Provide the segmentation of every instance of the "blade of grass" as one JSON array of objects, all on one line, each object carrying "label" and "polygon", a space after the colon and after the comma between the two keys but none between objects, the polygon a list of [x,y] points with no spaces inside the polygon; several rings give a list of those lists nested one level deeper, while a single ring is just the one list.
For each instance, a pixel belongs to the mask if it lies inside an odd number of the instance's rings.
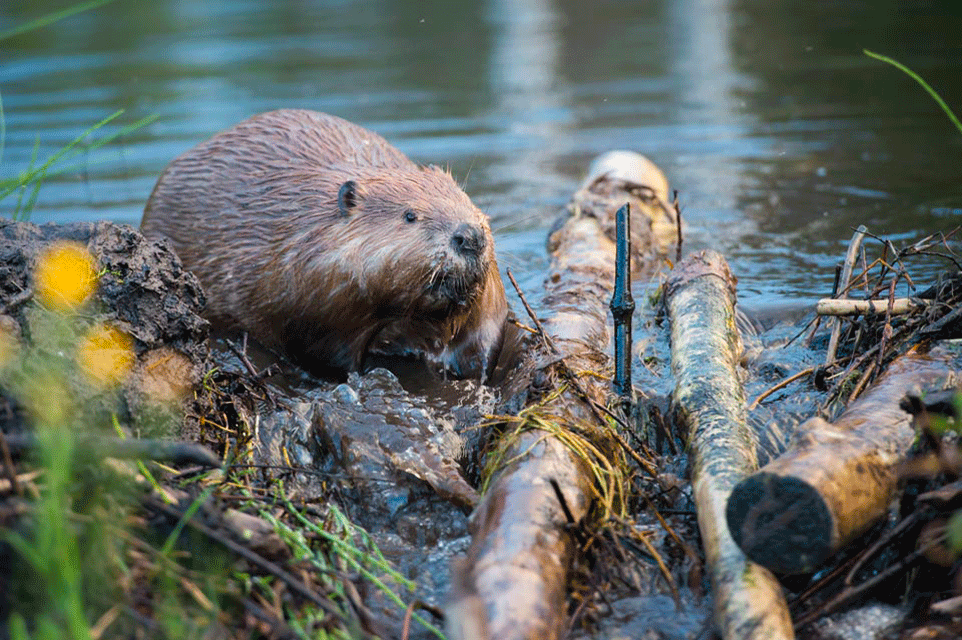
[{"label": "blade of grass", "polygon": [[88,10],[102,6],[115,0],[92,0],[88,2],[75,5],[59,11],[42,16],[31,21],[0,33],[0,40],[2,40],[31,31],[45,27],[56,22]]},{"label": "blade of grass", "polygon": [[[155,114],[143,118],[131,124],[125,126],[113,133],[90,143],[69,156],[68,160],[81,153],[88,153],[98,149],[134,131],[150,124],[157,120],[159,116]],[[79,163],[69,164],[62,162],[56,166],[50,169],[45,173],[45,177],[49,177],[71,172],[76,170],[83,166]]]},{"label": "blade of grass", "polygon": [[5,142],[5,136],[6,130],[5,117],[2,98],[2,93],[0,93],[0,162],[2,162],[3,155]]},{"label": "blade of grass", "polygon": [[182,531],[189,521],[197,512],[203,504],[213,493],[217,487],[213,485],[208,487],[195,498],[184,512],[182,516],[168,536],[161,550],[161,555],[165,558],[169,558],[174,546]]},{"label": "blade of grass", "polygon": [[[32,158],[28,168],[15,178],[0,179],[0,201],[15,191],[20,191],[13,215],[13,220],[26,220],[33,208],[42,182],[47,178],[74,171],[84,165],[77,163],[70,164],[66,162],[82,153],[90,153],[136,130],[146,126],[157,120],[159,116],[155,114],[145,117],[95,141],[78,150],[74,147],[96,130],[120,115],[121,110],[88,129],[69,144],[51,157],[41,166],[35,168],[39,145],[39,138],[35,145]],[[30,183],[34,185],[26,202],[22,201]]]},{"label": "blade of grass", "polygon": [[0,201],[15,190],[33,181],[38,174],[45,174],[47,169],[63,157],[92,133],[114,120],[124,113],[123,108],[108,116],[86,130],[67,145],[54,154],[40,167],[26,171],[16,178],[0,181]]},{"label": "blade of grass", "polygon": [[[23,209],[23,198],[26,191],[25,185],[19,184],[19,182],[16,186],[19,190],[16,204],[12,216],[13,220],[19,220],[21,217],[21,212]],[[33,147],[30,160],[27,171],[31,171],[36,164],[39,153],[39,136],[37,136]],[[5,182],[0,180],[0,189],[2,189]]]},{"label": "blade of grass", "polygon": [[30,196],[22,209],[17,212],[18,218],[24,220],[28,219],[36,204],[39,195],[39,191],[43,181],[47,173],[42,171],[37,180],[33,183],[33,187],[31,191]]},{"label": "blade of grass", "polygon": [[891,58],[871,51],[867,49],[863,49],[863,53],[870,57],[892,65],[906,74],[926,90],[929,94],[943,110],[961,134],[962,132],[962,124],[951,109],[940,96],[928,83],[912,70],[899,62]]}]

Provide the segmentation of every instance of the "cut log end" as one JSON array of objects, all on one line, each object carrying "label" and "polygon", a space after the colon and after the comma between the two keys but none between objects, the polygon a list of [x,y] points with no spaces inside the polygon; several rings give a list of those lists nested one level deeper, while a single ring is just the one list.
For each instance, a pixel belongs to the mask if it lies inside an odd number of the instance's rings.
[{"label": "cut log end", "polygon": [[796,574],[812,571],[832,554],[835,525],[831,512],[823,498],[815,488],[798,478],[767,473],[759,473],[745,479],[736,486],[727,502],[726,515],[728,526],[734,540],[750,559],[779,573]]}]

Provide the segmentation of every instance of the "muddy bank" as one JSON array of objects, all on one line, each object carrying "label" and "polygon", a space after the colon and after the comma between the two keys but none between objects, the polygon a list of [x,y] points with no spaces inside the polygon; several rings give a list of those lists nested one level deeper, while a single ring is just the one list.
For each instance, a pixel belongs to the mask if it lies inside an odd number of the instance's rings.
[{"label": "muddy bank", "polygon": [[[69,414],[76,430],[112,440],[77,440],[85,482],[106,457],[160,461],[143,467],[125,466],[140,492],[124,518],[146,522],[126,538],[158,550],[188,512],[190,537],[172,538],[183,557],[199,559],[215,548],[232,568],[220,595],[227,615],[207,622],[227,638],[258,632],[283,637],[310,612],[321,612],[322,624],[375,637],[404,637],[405,618],[417,614],[409,637],[436,637],[443,624],[441,607],[454,593],[456,613],[512,604],[485,604],[479,571],[452,580],[451,563],[521,539],[513,531],[478,545],[479,531],[497,531],[476,507],[496,495],[518,495],[562,476],[535,477],[524,487],[490,489],[542,443],[496,440],[532,399],[554,398],[550,385],[581,379],[597,385],[598,398],[609,393],[610,370],[602,363],[607,338],[606,295],[598,295],[597,323],[580,313],[587,307],[564,295],[595,292],[598,282],[562,290],[567,274],[548,275],[548,298],[534,310],[570,356],[540,352],[522,385],[506,393],[470,381],[431,380],[379,368],[341,381],[317,380],[237,339],[208,338],[201,290],[164,246],[148,243],[134,230],[105,223],[56,227],[3,222],[0,305],[5,340],[18,355],[3,362],[3,430],[11,453],[4,459],[1,509],[15,529],[34,520],[16,501],[44,482],[31,474],[39,443],[20,439],[26,418],[51,417],[39,408],[62,404],[35,364],[63,366],[65,379],[87,370],[71,356],[92,328],[112,327],[130,338],[129,372],[115,388],[70,380],[65,397],[81,408]],[[697,502],[689,482],[688,436],[672,407],[669,329],[656,288],[666,270],[653,269],[651,284],[636,282],[635,376],[638,405],[619,433],[634,454],[613,445],[604,459],[623,455],[624,480],[616,511],[595,485],[579,507],[569,489],[546,493],[551,530],[573,550],[557,564],[565,569],[553,628],[573,637],[613,638],[628,632],[662,638],[706,637],[714,594],[728,587],[710,584],[695,519]],[[917,477],[895,505],[881,505],[873,521],[857,525],[863,536],[801,576],[778,576],[800,638],[828,637],[835,619],[871,638],[898,623],[910,630],[928,622],[908,614],[922,602],[950,628],[956,619],[949,603],[958,566],[951,548],[940,557],[931,550],[942,549],[957,494],[937,488],[960,473],[951,432],[936,427],[942,404],[916,401],[916,427],[926,434],[914,458],[885,463],[899,478]],[[958,285],[950,274],[898,314],[891,311],[842,321],[833,361],[824,365],[831,331],[792,317],[764,323],[735,314],[744,347],[734,358],[760,465],[780,456],[801,421],[820,412],[831,421],[911,346],[957,338]],[[96,260],[97,286],[91,300],[67,314],[37,300],[34,274],[47,246],[61,239],[87,249]],[[163,616],[158,606],[143,604],[158,583],[134,580],[117,596],[126,608],[117,627],[131,630]],[[203,444],[225,467],[209,471],[201,458],[119,444],[124,438],[163,435]],[[886,615],[842,613],[854,601],[878,599],[899,579],[910,597],[882,605]],[[510,528],[533,523],[526,506],[498,517]],[[887,293],[891,271],[865,290],[865,297]],[[578,327],[605,336],[600,345],[589,349]],[[490,462],[519,446],[491,481]],[[240,576],[257,575],[257,585],[272,585],[273,601]],[[586,205],[563,216],[581,230]],[[205,608],[185,587],[191,617]],[[25,401],[18,395],[32,379],[42,387]],[[538,561],[519,554],[519,567],[538,569]],[[910,567],[921,571],[928,583],[911,582]],[[846,583],[839,583],[841,567],[853,567]],[[581,421],[597,420],[589,403]],[[642,244],[639,251],[658,254],[657,245]],[[567,419],[579,413],[570,407],[556,413]],[[924,534],[928,536],[922,553],[912,550]],[[559,313],[551,315],[552,299],[562,300]],[[20,584],[7,572],[3,584]],[[539,353],[529,342],[523,353]]]}]

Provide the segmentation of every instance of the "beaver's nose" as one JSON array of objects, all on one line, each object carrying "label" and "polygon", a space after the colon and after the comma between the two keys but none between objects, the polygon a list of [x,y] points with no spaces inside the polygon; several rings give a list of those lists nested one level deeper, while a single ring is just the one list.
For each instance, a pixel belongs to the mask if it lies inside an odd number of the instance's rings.
[{"label": "beaver's nose", "polygon": [[481,228],[467,223],[463,223],[454,232],[452,236],[452,244],[455,250],[460,254],[467,256],[478,256],[485,249],[486,243],[486,238]]}]

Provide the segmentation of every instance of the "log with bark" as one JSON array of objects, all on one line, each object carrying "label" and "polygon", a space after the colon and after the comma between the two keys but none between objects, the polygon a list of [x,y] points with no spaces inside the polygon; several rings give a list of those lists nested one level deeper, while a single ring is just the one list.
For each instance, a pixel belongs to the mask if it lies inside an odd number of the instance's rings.
[{"label": "log with bark", "polygon": [[610,396],[608,305],[611,298],[615,266],[614,213],[627,202],[632,209],[633,263],[636,273],[654,271],[675,236],[674,211],[667,205],[667,182],[657,167],[639,155],[621,152],[596,161],[584,186],[576,193],[560,225],[549,237],[551,263],[542,306],[548,311],[540,329],[518,369],[505,385],[504,397],[525,407],[509,420],[489,460],[489,480],[481,502],[472,517],[473,540],[465,559],[454,568],[453,586],[446,612],[448,633],[451,638],[552,639],[564,636],[567,629],[565,598],[569,568],[577,550],[572,526],[589,518],[589,507],[596,501],[603,506],[599,511],[620,509],[625,460],[604,412]]},{"label": "log with bark", "polygon": [[666,298],[671,324],[671,367],[675,380],[674,403],[676,419],[684,427],[690,458],[692,482],[698,520],[713,590],[716,626],[725,640],[773,640],[794,638],[792,624],[780,585],[768,570],[748,560],[732,539],[725,523],[725,506],[732,487],[757,468],[756,438],[746,421],[745,398],[737,368],[742,348],[735,322],[735,282],[723,257],[713,252],[701,252],[689,256],[675,268],[666,286]]},{"label": "log with bark", "polygon": [[951,384],[953,376],[946,359],[939,354],[915,348],[891,363],[879,380],[832,423],[816,416],[801,424],[787,452],[744,480],[734,489],[727,507],[727,521],[736,541],[749,557],[777,572],[791,574],[810,572],[881,519],[886,513],[898,487],[898,468],[915,437],[910,414],[899,406],[907,392],[928,392],[942,389]]}]

